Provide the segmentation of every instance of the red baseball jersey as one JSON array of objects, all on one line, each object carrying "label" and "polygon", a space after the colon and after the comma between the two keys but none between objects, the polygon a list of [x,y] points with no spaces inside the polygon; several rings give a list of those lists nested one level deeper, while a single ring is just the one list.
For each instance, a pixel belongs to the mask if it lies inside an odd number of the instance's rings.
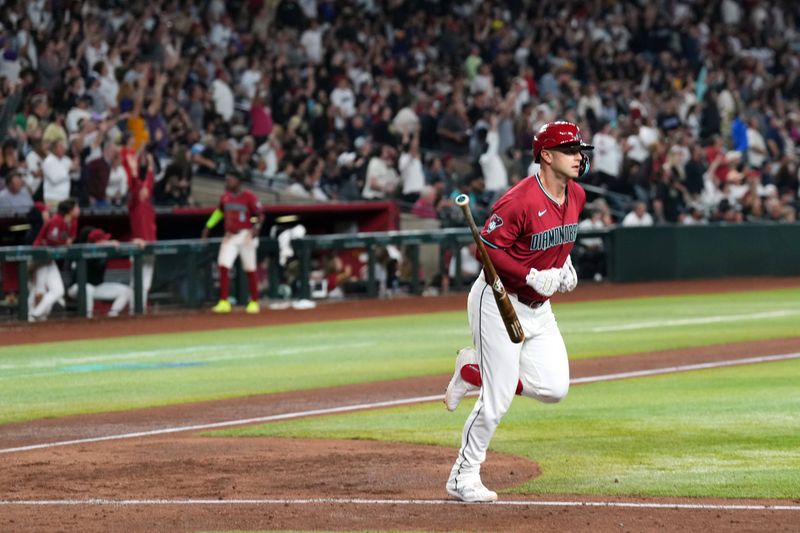
[{"label": "red baseball jersey", "polygon": [[584,207],[586,196],[584,189],[572,179],[567,184],[565,202],[560,205],[543,187],[538,176],[530,176],[509,190],[495,203],[482,231],[481,235],[491,260],[501,280],[509,292],[516,295],[524,301],[543,301],[547,298],[535,292],[525,281],[531,268],[542,270],[562,267],[571,251],[576,239],[579,217]]},{"label": "red baseball jersey", "polygon": [[34,246],[62,246],[67,244],[74,240],[77,235],[77,220],[73,220],[68,224],[65,219],[58,213],[54,215],[43,225],[33,243]]},{"label": "red baseball jersey", "polygon": [[128,200],[129,221],[131,229],[131,238],[139,238],[148,242],[157,240],[156,215],[152,199],[154,183],[154,175],[152,171],[147,172],[144,180],[138,179],[139,168],[130,168],[127,159],[123,153],[122,164],[127,174],[129,187]]},{"label": "red baseball jersey", "polygon": [[229,191],[225,191],[220,199],[219,209],[223,211],[225,223],[225,231],[235,233],[245,229],[249,229],[253,227],[252,218],[259,216],[261,208],[260,202],[255,194],[248,190],[241,190],[235,193]]}]

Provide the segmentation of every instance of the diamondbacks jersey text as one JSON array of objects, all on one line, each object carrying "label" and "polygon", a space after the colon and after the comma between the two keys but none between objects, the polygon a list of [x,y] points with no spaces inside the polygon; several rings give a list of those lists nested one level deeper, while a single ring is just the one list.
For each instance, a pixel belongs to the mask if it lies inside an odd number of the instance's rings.
[{"label": "diamondbacks jersey text", "polygon": [[481,233],[481,237],[487,245],[487,250],[501,280],[509,292],[527,300],[547,300],[526,284],[526,277],[532,267],[541,270],[562,267],[573,247],[577,234],[577,225],[586,200],[586,192],[574,179],[567,183],[565,201],[560,205],[543,187],[538,176],[530,176],[506,192],[494,205]]}]

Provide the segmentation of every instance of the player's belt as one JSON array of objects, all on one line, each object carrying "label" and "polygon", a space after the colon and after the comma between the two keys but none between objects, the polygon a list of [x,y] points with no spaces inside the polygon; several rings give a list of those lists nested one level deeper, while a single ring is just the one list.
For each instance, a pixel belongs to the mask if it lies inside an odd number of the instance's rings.
[{"label": "player's belt", "polygon": [[542,301],[533,299],[529,299],[518,295],[514,295],[520,303],[531,308],[532,309],[536,309],[540,307],[544,304],[546,300]]}]

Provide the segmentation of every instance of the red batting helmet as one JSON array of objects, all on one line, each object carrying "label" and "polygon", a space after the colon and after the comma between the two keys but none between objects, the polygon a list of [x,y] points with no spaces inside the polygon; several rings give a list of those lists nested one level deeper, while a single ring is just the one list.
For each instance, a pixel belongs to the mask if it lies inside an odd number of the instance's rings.
[{"label": "red batting helmet", "polygon": [[555,121],[543,125],[534,137],[533,146],[533,154],[535,162],[539,163],[541,150],[562,146],[579,145],[582,150],[593,150],[594,146],[583,143],[580,131],[576,124],[566,121]]}]

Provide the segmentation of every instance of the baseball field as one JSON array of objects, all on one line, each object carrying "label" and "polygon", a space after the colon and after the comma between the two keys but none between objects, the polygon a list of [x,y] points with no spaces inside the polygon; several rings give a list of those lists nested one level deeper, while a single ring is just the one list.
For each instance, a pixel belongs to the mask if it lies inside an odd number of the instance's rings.
[{"label": "baseball field", "polygon": [[343,530],[352,531],[798,531],[800,509],[800,278],[762,278],[615,285],[583,284],[573,293],[555,297],[552,305],[571,356],[572,387],[565,401],[553,406],[518,397],[498,429],[482,472],[485,484],[501,496],[494,504],[464,504],[448,498],[444,488],[473,399],[469,396],[454,414],[446,411],[441,398],[451,374],[456,350],[471,343],[466,316],[466,292],[437,297],[322,303],[314,310],[265,311],[256,316],[187,312],[129,318],[0,325],[0,530],[143,531]]}]

